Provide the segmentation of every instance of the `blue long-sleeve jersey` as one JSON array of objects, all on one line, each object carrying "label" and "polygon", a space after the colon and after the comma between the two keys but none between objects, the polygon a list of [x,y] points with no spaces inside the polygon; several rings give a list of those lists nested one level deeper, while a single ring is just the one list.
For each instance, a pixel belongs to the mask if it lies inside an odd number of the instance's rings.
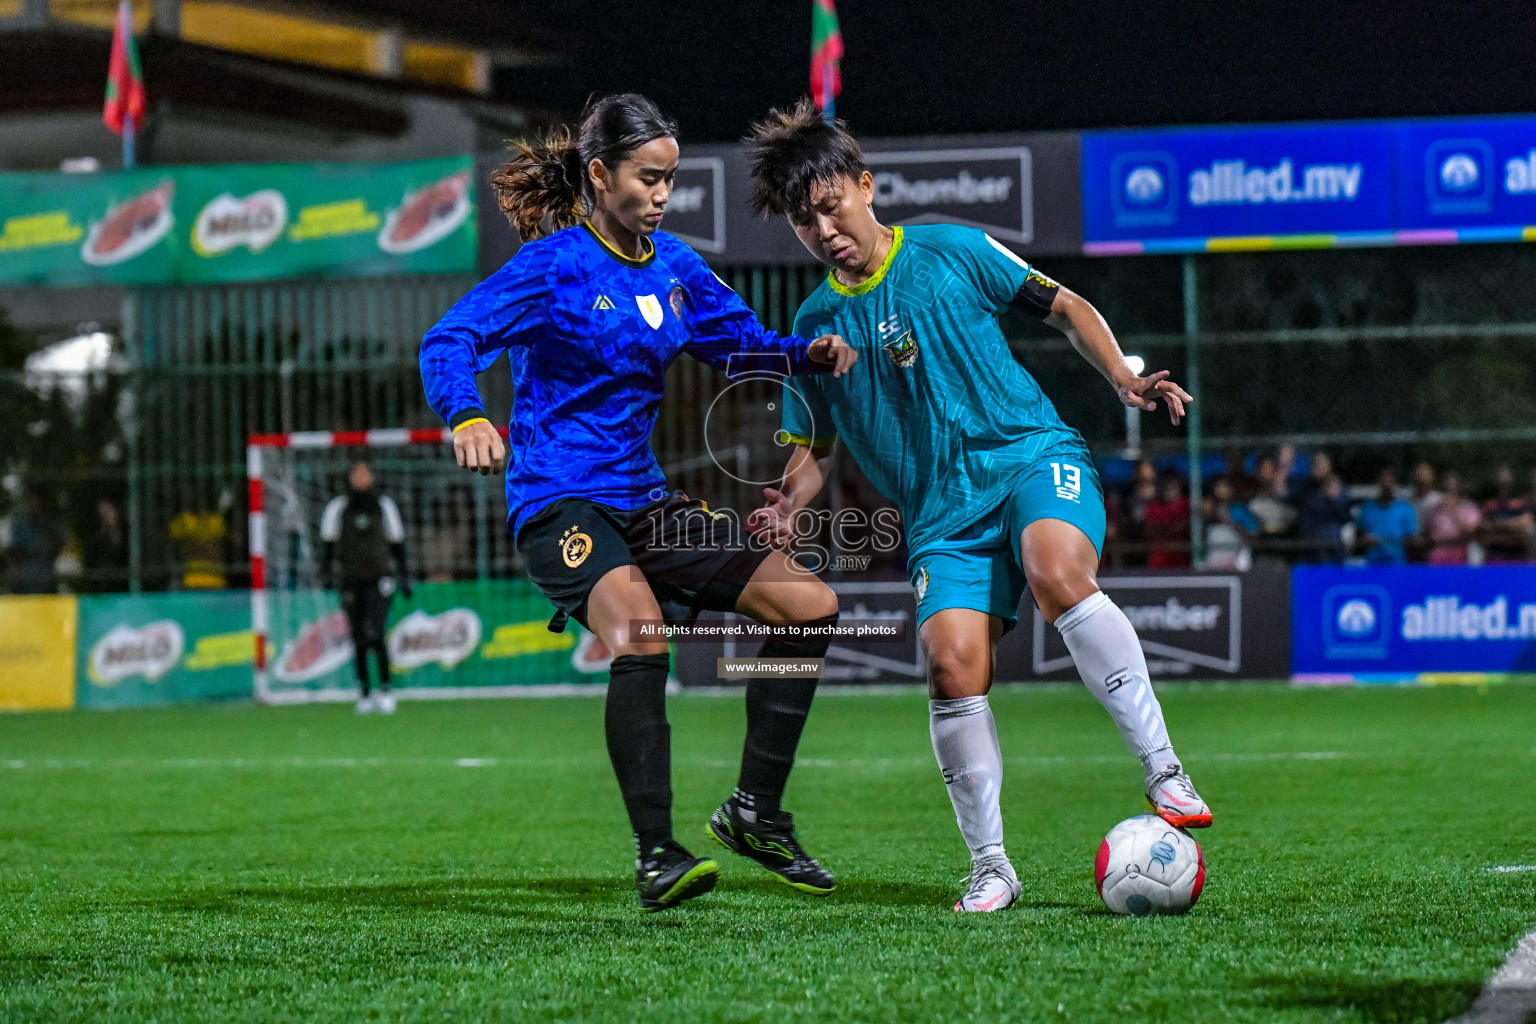
[{"label": "blue long-sleeve jersey", "polygon": [[461,299],[426,335],[419,355],[428,404],[451,426],[485,415],[475,380],[507,348],[515,387],[506,482],[509,523],[514,533],[528,517],[557,499],[576,496],[630,511],[664,494],[666,481],[649,444],[663,394],[667,368],[681,351],[726,371],[767,368],[790,373],[820,372],[807,356],[808,340],[770,331],[689,247],[666,233],[655,233],[649,256],[637,261],[618,252],[584,224],[522,246],[512,260]]}]

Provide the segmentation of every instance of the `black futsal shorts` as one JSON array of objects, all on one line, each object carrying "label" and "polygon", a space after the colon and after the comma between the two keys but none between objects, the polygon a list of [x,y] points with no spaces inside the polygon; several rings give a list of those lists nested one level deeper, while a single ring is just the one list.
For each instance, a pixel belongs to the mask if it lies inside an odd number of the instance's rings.
[{"label": "black futsal shorts", "polygon": [[627,566],[649,584],[667,622],[689,622],[704,610],[733,612],[744,588],[771,550],[761,542],[752,542],[738,516],[712,512],[705,503],[675,491],[663,499],[630,512],[581,498],[560,499],[531,516],[516,534],[516,545],[537,588],[559,609],[549,627],[562,632],[567,615],[587,627],[587,602],[592,589],[608,572]]}]

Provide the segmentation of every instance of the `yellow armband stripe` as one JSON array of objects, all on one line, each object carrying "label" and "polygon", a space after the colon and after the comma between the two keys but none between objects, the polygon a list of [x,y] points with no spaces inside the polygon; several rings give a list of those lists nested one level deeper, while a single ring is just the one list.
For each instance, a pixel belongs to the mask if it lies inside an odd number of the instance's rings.
[{"label": "yellow armband stripe", "polygon": [[461,430],[470,425],[478,423],[489,423],[488,419],[484,417],[470,419],[465,421],[452,428],[452,433],[456,435]]},{"label": "yellow armband stripe", "polygon": [[782,430],[777,433],[776,441],[781,445],[799,445],[812,448],[819,448],[830,447],[837,440],[836,436],[812,438],[803,435],[793,434],[787,431]]}]

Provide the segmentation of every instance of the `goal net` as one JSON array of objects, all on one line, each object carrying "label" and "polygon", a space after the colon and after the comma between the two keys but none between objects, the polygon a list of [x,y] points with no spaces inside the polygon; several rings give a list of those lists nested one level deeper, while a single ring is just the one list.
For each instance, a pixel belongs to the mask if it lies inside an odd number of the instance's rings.
[{"label": "goal net", "polygon": [[502,479],[465,472],[454,461],[447,429],[313,432],[252,436],[248,450],[253,631],[257,645],[254,685],[257,699],[272,703],[350,699],[356,692],[353,646],[338,597],[325,577],[319,521],[329,500],[347,493],[350,470],[359,461],[369,464],[380,493],[390,496],[401,512],[413,592],[410,600],[396,593],[387,623],[387,642],[395,691],[402,697],[492,696],[559,692],[607,681],[606,664],[585,632],[573,621],[558,635],[546,629],[553,610],[522,572],[507,526]]}]

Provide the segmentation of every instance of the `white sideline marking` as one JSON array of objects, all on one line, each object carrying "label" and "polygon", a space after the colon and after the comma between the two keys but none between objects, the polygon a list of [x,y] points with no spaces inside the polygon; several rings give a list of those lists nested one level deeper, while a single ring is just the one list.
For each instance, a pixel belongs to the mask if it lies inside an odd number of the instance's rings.
[{"label": "white sideline marking", "polygon": [[1536,930],[1532,930],[1523,937],[1501,967],[1489,978],[1477,999],[1468,1011],[1446,1024],[1523,1024],[1536,1009]]},{"label": "white sideline marking", "polygon": [[500,763],[499,759],[493,758],[460,758],[454,763],[459,767],[492,767],[496,766]]},{"label": "white sideline marking", "polygon": [[1536,865],[1505,865],[1490,867],[1488,870],[1495,873],[1508,873],[1529,872],[1536,871]]}]

